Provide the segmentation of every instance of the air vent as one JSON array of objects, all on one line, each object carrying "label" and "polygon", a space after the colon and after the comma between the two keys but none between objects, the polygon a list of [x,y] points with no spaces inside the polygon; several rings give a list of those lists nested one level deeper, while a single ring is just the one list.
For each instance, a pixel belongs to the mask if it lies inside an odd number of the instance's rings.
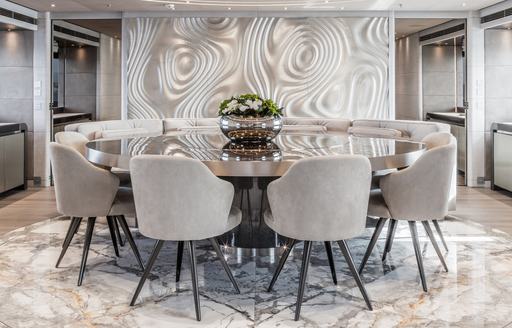
[{"label": "air vent", "polygon": [[101,40],[97,37],[93,36],[73,30],[60,26],[54,25],[54,31],[62,33],[73,37],[87,40],[95,42],[99,42]]},{"label": "air vent", "polygon": [[59,20],[53,22],[53,34],[54,38],[61,40],[65,40],[80,44],[81,45],[87,45],[97,47],[99,46],[100,37],[99,33],[79,26],[68,22]]},{"label": "air vent", "polygon": [[446,29],[435,32],[430,34],[424,35],[420,37],[420,41],[425,41],[437,38],[446,35],[454,33],[465,30],[465,24],[463,23]]},{"label": "air vent", "polygon": [[2,16],[13,19],[19,21],[35,25],[37,25],[37,19],[32,17],[9,10],[2,8],[0,8],[0,16]]},{"label": "air vent", "polygon": [[481,17],[481,24],[486,23],[503,18],[510,16],[512,16],[512,8],[508,8],[508,9],[491,14]]}]

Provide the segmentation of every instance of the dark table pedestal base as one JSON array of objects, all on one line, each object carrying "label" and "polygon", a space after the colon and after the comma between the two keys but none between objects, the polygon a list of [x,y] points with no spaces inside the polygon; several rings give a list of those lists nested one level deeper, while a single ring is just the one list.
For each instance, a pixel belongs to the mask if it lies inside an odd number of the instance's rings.
[{"label": "dark table pedestal base", "polygon": [[284,245],[287,239],[277,234],[265,224],[263,214],[265,210],[269,209],[268,201],[266,195],[266,189],[268,184],[277,178],[267,177],[250,178],[242,177],[225,177],[224,179],[232,183],[235,187],[234,206],[239,207],[242,211],[242,222],[238,227],[218,238],[220,243],[226,246],[242,248],[256,249],[275,248]]}]

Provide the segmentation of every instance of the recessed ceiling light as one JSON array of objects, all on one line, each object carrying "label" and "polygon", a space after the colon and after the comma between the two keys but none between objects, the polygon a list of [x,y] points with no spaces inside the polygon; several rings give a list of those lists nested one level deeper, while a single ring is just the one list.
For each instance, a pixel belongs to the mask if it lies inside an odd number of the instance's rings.
[{"label": "recessed ceiling light", "polygon": [[231,10],[231,7],[226,8],[229,10]]},{"label": "recessed ceiling light", "polygon": [[287,10],[289,8],[285,7],[284,6],[284,10]]},{"label": "recessed ceiling light", "polygon": [[329,1],[327,0],[325,0],[325,3],[329,3]]},{"label": "recessed ceiling light", "polygon": [[53,2],[50,6],[53,8],[53,7],[57,7],[56,6]]},{"label": "recessed ceiling light", "polygon": [[338,9],[343,10],[345,9],[345,7],[341,7]]},{"label": "recessed ceiling light", "polygon": [[167,3],[169,4],[165,4],[164,6],[169,9],[175,10],[175,8],[174,4],[173,4]]},{"label": "recessed ceiling light", "polygon": [[187,0],[186,3],[189,4],[191,2]]},{"label": "recessed ceiling light", "polygon": [[462,5],[462,7],[466,7],[467,3],[466,5],[466,2],[463,2]]}]

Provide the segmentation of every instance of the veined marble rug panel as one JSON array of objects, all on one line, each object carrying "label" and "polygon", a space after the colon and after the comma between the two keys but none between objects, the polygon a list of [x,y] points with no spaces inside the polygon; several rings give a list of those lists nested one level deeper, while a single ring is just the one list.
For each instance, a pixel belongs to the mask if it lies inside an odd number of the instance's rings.
[{"label": "veined marble rug panel", "polygon": [[[240,295],[236,294],[209,244],[201,243],[198,248],[198,265],[202,318],[201,323],[195,320],[188,256],[185,250],[181,283],[175,284],[176,243],[168,242],[162,251],[135,307],[128,305],[141,274],[128,246],[123,246],[120,258],[116,258],[105,225],[97,225],[89,257],[87,270],[83,286],[76,287],[82,247],[84,224],[69,249],[60,268],[54,268],[69,221],[64,219],[54,219],[11,232],[0,239],[0,322],[11,327],[302,327],[504,327],[512,322],[512,238],[499,232],[486,231],[477,225],[458,221],[442,222],[450,250],[446,257],[450,272],[444,272],[432,247],[419,227],[429,290],[428,294],[422,291],[407,223],[400,223],[391,254],[384,265],[379,261],[385,240],[380,240],[365,270],[364,279],[375,310],[368,311],[337,246],[333,245],[339,285],[333,286],[324,247],[320,242],[314,246],[300,321],[292,321],[297,292],[302,243],[298,245],[290,257],[272,293],[265,292],[277,261],[274,257],[223,249],[242,291]],[[360,261],[372,230],[368,229],[366,236],[348,242],[357,265]],[[137,240],[143,259],[147,261],[153,245],[152,241],[137,235]]]}]

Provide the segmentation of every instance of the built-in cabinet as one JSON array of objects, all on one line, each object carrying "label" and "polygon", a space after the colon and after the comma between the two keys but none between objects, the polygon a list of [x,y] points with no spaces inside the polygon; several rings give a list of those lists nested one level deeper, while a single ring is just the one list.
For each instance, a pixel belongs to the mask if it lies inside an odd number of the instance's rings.
[{"label": "built-in cabinet", "polygon": [[25,185],[24,184],[24,174],[25,160],[24,156],[25,142],[25,133],[17,133],[8,135],[0,136],[0,193],[4,192],[11,189]]},{"label": "built-in cabinet", "polygon": [[465,164],[466,158],[466,131],[465,127],[457,125],[450,124],[451,133],[457,140],[457,169],[461,172],[465,172],[466,162]]}]

